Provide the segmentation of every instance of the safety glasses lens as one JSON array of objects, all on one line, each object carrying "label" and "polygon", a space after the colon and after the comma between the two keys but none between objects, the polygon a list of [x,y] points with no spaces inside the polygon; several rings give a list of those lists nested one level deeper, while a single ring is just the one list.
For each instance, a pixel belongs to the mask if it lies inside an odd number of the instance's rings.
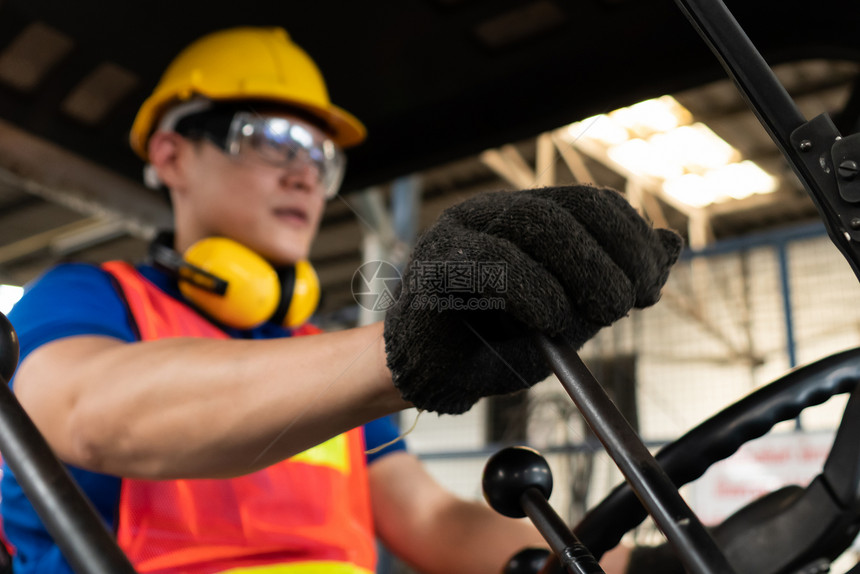
[{"label": "safety glasses lens", "polygon": [[227,151],[234,155],[252,153],[264,161],[274,165],[299,169],[314,168],[320,184],[327,198],[333,197],[337,192],[342,180],[345,166],[345,157],[341,151],[322,131],[311,125],[299,120],[281,117],[270,117],[241,112],[234,116],[227,142]]}]

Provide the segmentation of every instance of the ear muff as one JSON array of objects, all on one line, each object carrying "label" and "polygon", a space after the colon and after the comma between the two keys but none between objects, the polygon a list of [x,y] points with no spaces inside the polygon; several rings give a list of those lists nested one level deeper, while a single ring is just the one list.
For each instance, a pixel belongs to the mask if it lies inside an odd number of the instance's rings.
[{"label": "ear muff", "polygon": [[226,290],[222,295],[202,287],[192,280],[185,280],[189,272],[179,273],[179,288],[183,295],[201,310],[225,324],[242,329],[251,328],[262,323],[272,316],[280,300],[280,289],[277,273],[263,258],[235,241],[223,238],[207,238],[193,244],[184,254],[184,261],[192,266],[203,270],[226,282]]},{"label": "ear muff", "polygon": [[163,238],[153,243],[151,254],[155,263],[176,276],[183,296],[200,310],[223,324],[240,329],[250,329],[269,320],[288,327],[297,327],[306,322],[316,309],[320,296],[319,279],[309,262],[301,261],[293,266],[276,269],[250,249],[230,239],[212,236],[196,242],[181,256],[166,245]]},{"label": "ear muff", "polygon": [[293,266],[279,268],[278,272],[281,288],[282,297],[278,307],[271,320],[288,327],[295,327],[304,324],[316,310],[320,300],[320,289],[318,276],[310,263],[305,260],[300,260]]}]

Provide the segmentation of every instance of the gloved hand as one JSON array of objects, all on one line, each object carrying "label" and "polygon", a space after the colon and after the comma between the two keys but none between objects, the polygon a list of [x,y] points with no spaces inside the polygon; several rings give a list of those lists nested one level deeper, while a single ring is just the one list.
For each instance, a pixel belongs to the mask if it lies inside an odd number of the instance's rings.
[{"label": "gloved hand", "polygon": [[550,371],[533,340],[534,332],[561,336],[578,349],[600,329],[626,315],[632,307],[645,307],[655,303],[681,248],[681,239],[675,232],[652,228],[614,189],[574,186],[520,191],[485,193],[445,210],[437,222],[420,237],[405,270],[399,298],[386,314],[384,333],[388,366],[403,397],[420,409],[452,414],[466,412],[480,397],[523,390],[547,377]]}]

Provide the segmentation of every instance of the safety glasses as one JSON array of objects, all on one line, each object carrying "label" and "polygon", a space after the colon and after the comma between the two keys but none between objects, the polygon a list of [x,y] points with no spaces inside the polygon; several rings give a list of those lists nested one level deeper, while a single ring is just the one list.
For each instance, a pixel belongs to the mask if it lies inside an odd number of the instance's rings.
[{"label": "safety glasses", "polygon": [[240,109],[230,106],[214,106],[208,101],[193,101],[179,107],[162,121],[161,129],[170,129],[184,136],[197,139],[206,139],[231,156],[251,161],[257,161],[291,170],[312,170],[322,191],[328,200],[336,196],[343,179],[347,159],[341,149],[317,126],[295,114],[275,115]]},{"label": "safety glasses", "polygon": [[311,124],[300,119],[277,116],[271,116],[241,111],[234,114],[223,149],[232,156],[259,159],[266,163],[288,169],[313,169],[327,199],[336,196],[344,175],[346,159],[344,154],[324,132]]}]

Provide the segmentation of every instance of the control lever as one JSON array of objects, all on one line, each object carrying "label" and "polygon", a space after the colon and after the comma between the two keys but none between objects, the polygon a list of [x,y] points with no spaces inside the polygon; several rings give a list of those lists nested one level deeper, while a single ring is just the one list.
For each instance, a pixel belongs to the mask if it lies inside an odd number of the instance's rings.
[{"label": "control lever", "polygon": [[[546,540],[560,562],[570,574],[605,574],[597,561],[547,502],[554,486],[551,471],[545,459],[535,450],[524,447],[510,447],[502,450],[491,457],[485,466],[482,483],[484,495],[491,507],[502,515],[514,518],[529,517]],[[509,574],[514,574],[515,570],[505,571]]]},{"label": "control lever", "polygon": [[736,574],[708,532],[680,495],[675,485],[664,471],[588,369],[570,344],[559,338],[552,338],[539,334],[536,341],[548,363],[594,433],[603,445],[657,525],[678,553],[685,568],[692,574]]}]

